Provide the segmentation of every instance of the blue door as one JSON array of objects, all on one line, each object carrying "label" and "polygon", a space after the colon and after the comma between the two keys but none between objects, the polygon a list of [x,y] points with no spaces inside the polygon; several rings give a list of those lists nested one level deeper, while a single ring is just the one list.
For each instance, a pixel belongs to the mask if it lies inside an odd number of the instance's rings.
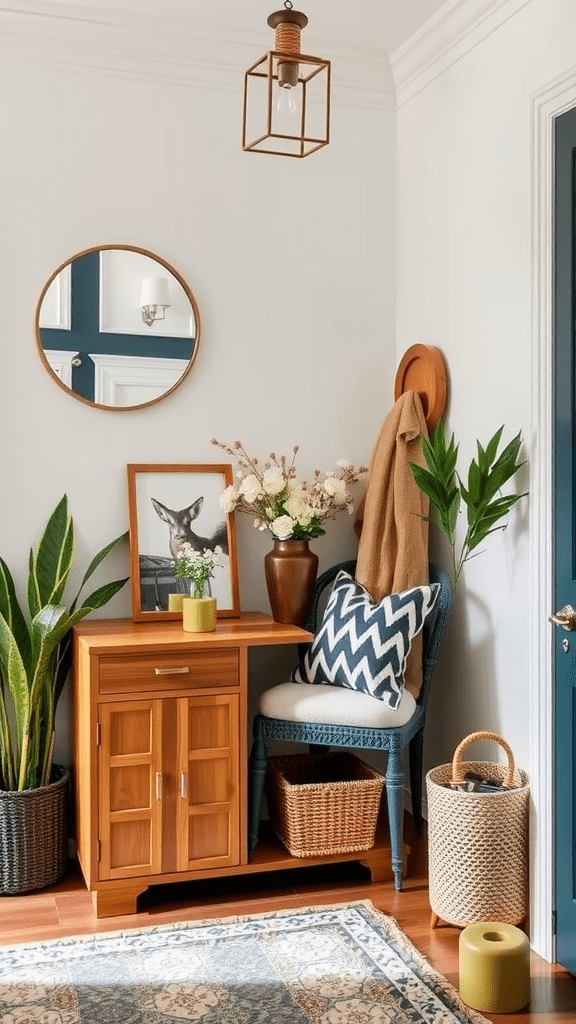
[{"label": "blue door", "polygon": [[576,305],[575,217],[576,112],[574,108],[556,120],[555,265],[555,563],[556,582],[555,647],[556,680],[555,709],[556,763],[556,899],[557,960],[576,976],[576,621],[576,527],[576,425],[574,377]]}]

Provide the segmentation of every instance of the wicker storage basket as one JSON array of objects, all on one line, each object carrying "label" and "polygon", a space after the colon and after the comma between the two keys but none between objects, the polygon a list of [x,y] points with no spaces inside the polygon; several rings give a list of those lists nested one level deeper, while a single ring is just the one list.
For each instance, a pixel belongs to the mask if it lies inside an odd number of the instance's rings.
[{"label": "wicker storage basket", "polygon": [[350,753],[328,753],[317,755],[295,755],[270,757],[266,787],[271,825],[275,833],[293,856],[302,857],[336,854],[370,849],[374,844],[377,819],[384,780],[382,774]]},{"label": "wicker storage basket", "polygon": [[54,883],[63,875],[67,862],[67,817],[69,770],[60,766],[53,766],[52,781],[47,786],[20,791],[0,791],[0,893],[15,894],[22,893],[45,887]]},{"label": "wicker storage basket", "polygon": [[[486,920],[517,924],[526,918],[528,911],[528,843],[529,781],[527,775],[515,767],[514,756],[508,743],[493,732],[476,732],[464,739],[456,749],[452,763],[434,768],[427,775],[429,867],[429,894],[432,911],[443,921],[459,927]],[[495,740],[507,753],[507,765],[480,761],[462,763],[462,752],[473,740]],[[466,771],[472,771],[487,779],[515,787],[509,790],[487,794],[454,790],[445,787],[448,782],[462,782]]]}]

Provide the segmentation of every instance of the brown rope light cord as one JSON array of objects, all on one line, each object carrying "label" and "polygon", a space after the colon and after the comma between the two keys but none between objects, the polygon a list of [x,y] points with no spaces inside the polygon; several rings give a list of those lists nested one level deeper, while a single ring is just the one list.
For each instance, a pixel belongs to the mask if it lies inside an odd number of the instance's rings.
[{"label": "brown rope light cord", "polygon": [[[283,54],[299,54],[301,50],[301,31],[308,23],[308,17],[301,12],[293,10],[291,0],[286,0],[285,9],[272,13],[267,20],[268,25],[275,29],[275,50]],[[280,62],[278,68],[278,84],[282,87],[295,87],[298,81],[298,62],[288,60]]]}]

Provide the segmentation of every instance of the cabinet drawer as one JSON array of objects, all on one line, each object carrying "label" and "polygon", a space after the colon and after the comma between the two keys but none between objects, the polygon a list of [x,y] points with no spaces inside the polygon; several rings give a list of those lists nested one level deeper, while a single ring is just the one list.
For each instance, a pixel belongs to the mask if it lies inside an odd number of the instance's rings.
[{"label": "cabinet drawer", "polygon": [[239,685],[239,658],[237,648],[189,652],[180,652],[136,655],[102,656],[100,660],[99,690],[101,694],[118,694],[122,693],[216,687],[231,687]]}]

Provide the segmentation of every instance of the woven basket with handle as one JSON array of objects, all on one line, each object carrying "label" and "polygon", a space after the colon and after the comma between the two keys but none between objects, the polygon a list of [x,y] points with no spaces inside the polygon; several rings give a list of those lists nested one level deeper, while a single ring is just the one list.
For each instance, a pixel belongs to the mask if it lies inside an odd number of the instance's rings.
[{"label": "woven basket with handle", "polygon": [[[527,775],[516,767],[513,753],[508,743],[494,732],[483,731],[470,734],[457,746],[452,763],[434,768],[427,773],[429,868],[429,895],[432,912],[443,921],[461,927],[480,921],[490,920],[518,924],[526,918],[528,911],[528,848],[529,780]],[[481,761],[462,762],[463,751],[476,740],[493,740],[506,752],[507,764]],[[446,784],[463,782],[467,771],[514,788],[487,794],[448,789]]]}]

